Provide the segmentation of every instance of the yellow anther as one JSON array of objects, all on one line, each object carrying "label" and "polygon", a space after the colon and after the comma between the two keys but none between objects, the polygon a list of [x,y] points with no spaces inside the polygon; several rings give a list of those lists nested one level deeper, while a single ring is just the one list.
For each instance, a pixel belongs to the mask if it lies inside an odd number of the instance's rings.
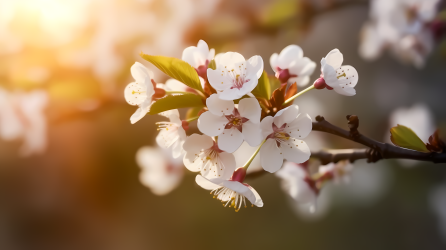
[{"label": "yellow anther", "polygon": [[338,80],[340,77],[346,77],[345,71],[342,75],[337,76]]}]

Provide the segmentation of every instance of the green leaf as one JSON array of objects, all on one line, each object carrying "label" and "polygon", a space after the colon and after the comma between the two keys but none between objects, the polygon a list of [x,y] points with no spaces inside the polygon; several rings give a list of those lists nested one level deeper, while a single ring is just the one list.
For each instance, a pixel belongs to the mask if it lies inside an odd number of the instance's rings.
[{"label": "green leaf", "polygon": [[210,61],[208,65],[208,68],[210,68],[214,70],[216,70],[216,63],[214,59]]},{"label": "green leaf", "polygon": [[253,89],[252,94],[257,97],[265,98],[265,99],[269,100],[271,95],[271,87],[269,79],[267,74],[266,71],[263,71],[263,72],[260,78],[259,78],[257,86]]},{"label": "green leaf", "polygon": [[151,63],[163,72],[169,76],[175,79],[196,90],[203,91],[198,75],[195,69],[186,62],[176,58],[161,56],[157,56],[147,55],[141,52],[140,56]]},{"label": "green leaf", "polygon": [[429,152],[429,151],[424,143],[417,135],[413,130],[405,126],[401,125],[398,124],[398,125],[390,129],[391,135],[391,139],[392,143],[396,145],[401,147],[418,151],[423,152]]},{"label": "green leaf", "polygon": [[198,113],[204,108],[202,107],[193,107],[195,108],[191,108],[187,111],[186,116],[186,120],[193,118],[198,116]]},{"label": "green leaf", "polygon": [[275,90],[281,87],[281,84],[279,80],[274,76],[270,76],[269,78],[271,90],[271,93]]},{"label": "green leaf", "polygon": [[156,114],[169,110],[182,108],[199,107],[203,107],[205,106],[200,96],[193,94],[186,94],[182,95],[168,95],[158,100],[152,104],[150,110],[147,114]]}]

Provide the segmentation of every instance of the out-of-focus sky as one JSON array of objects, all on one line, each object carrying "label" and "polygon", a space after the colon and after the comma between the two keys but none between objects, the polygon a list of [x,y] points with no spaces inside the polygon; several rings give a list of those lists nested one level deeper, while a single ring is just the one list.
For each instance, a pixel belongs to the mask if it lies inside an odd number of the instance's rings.
[{"label": "out-of-focus sky", "polygon": [[[122,90],[131,81],[130,66],[137,60],[153,70],[156,82],[165,82],[168,77],[138,56],[140,52],[181,58],[183,49],[203,39],[217,52],[236,51],[248,58],[254,55],[262,55],[267,73],[273,74],[268,58],[290,44],[297,44],[303,48],[305,55],[318,64],[317,70],[311,77],[311,82],[318,78],[319,62],[331,49],[338,48],[344,55],[344,63],[357,69],[360,79],[354,97],[344,97],[325,90],[311,92],[296,101],[302,111],[313,117],[321,114],[334,124],[344,126],[347,113],[360,116],[360,131],[379,141],[388,136],[389,116],[393,110],[421,103],[431,111],[437,127],[446,128],[443,96],[446,90],[443,77],[446,61],[439,46],[435,47],[424,68],[419,70],[399,62],[387,53],[375,62],[364,61],[358,54],[361,28],[368,18],[369,6],[367,1],[331,1],[177,0],[80,0],[74,1],[52,0],[0,0],[0,87],[13,93],[41,89],[48,93],[49,99],[45,114],[48,122],[47,147],[43,154],[22,158],[18,153],[22,141],[0,140],[0,249],[209,249],[410,249],[443,249],[446,243],[446,234],[438,229],[439,220],[428,205],[431,189],[446,181],[444,166],[424,163],[408,169],[396,161],[381,161],[375,164],[356,163],[351,186],[329,186],[321,193],[328,205],[319,218],[308,218],[291,205],[287,197],[281,190],[279,180],[273,175],[264,175],[249,182],[262,196],[265,207],[244,209],[238,213],[223,207],[195,184],[193,173],[188,172],[178,188],[166,196],[156,196],[139,182],[139,169],[135,160],[136,151],[144,145],[155,145],[156,123],[164,118],[149,115],[133,126],[128,120],[136,108],[125,104]],[[311,134],[308,144],[314,148],[352,148],[360,146],[352,142],[330,136]],[[193,126],[190,133],[198,130]]]}]

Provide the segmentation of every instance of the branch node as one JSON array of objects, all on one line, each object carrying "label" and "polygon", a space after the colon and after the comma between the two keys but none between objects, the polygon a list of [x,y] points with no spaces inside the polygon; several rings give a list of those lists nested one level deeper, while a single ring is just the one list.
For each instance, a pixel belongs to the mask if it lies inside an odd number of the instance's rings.
[{"label": "branch node", "polygon": [[354,115],[347,115],[346,117],[348,121],[348,126],[350,130],[350,137],[357,139],[360,135],[359,131],[357,130],[359,126],[359,120],[358,116]]},{"label": "branch node", "polygon": [[370,163],[374,163],[381,159],[383,159],[381,152],[378,150],[376,146],[374,146],[366,150],[367,158],[367,162]]},{"label": "branch node", "polygon": [[315,116],[317,117],[315,118],[317,122],[321,122],[325,120],[326,119],[322,116],[318,115],[319,116]]}]

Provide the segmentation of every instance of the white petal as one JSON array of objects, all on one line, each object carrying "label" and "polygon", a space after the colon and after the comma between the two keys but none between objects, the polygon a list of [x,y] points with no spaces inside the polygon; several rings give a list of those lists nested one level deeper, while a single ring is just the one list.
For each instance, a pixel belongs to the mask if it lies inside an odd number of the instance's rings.
[{"label": "white petal", "polygon": [[275,73],[276,71],[276,67],[278,67],[278,59],[279,55],[277,53],[273,53],[275,54],[271,55],[270,60],[270,65],[272,68]]},{"label": "white petal", "polygon": [[[264,67],[263,63],[263,59],[259,56],[256,55],[256,56],[251,57],[248,61],[248,70],[251,71],[251,70],[256,74],[257,78],[258,79],[259,79],[263,72]],[[247,73],[250,74],[250,72]]]},{"label": "white petal", "polygon": [[198,45],[197,43],[197,48],[203,55],[207,55],[209,52],[209,48],[207,43],[203,40],[199,40]]},{"label": "white petal", "polygon": [[255,124],[249,121],[246,122],[242,124],[242,132],[244,140],[251,146],[258,146],[262,141],[262,132],[260,128],[260,124]]},{"label": "white petal", "polygon": [[260,197],[256,191],[251,187],[246,186],[241,183],[237,181],[231,181],[227,180],[222,183],[223,185],[224,186],[244,196],[253,204],[259,207],[263,207],[263,203]]},{"label": "white petal", "polygon": [[208,68],[207,70],[207,74],[209,82],[212,87],[217,90],[225,90],[229,88],[233,85],[231,78],[227,77],[225,71],[218,68],[215,70]]},{"label": "white petal", "polygon": [[281,144],[280,148],[283,154],[283,156],[286,160],[291,161],[297,163],[302,163],[308,160],[311,154],[311,152],[306,143],[303,141],[292,138],[291,138],[286,142],[288,143]]},{"label": "white petal", "polygon": [[218,145],[220,149],[230,153],[232,153],[238,149],[243,142],[243,136],[241,132],[237,129],[233,127],[233,128],[229,129],[225,129],[223,133],[218,137]]},{"label": "white petal", "polygon": [[244,88],[240,89],[235,88],[231,89],[227,89],[222,92],[220,92],[219,97],[220,99],[227,100],[235,100],[240,98],[252,91],[252,90],[253,89],[244,91]]},{"label": "white petal", "polygon": [[277,146],[276,141],[273,139],[267,139],[267,140],[262,146],[260,150],[260,158],[261,164],[264,170],[273,173],[280,169],[283,163],[283,156],[281,151]]},{"label": "white petal", "polygon": [[200,175],[197,175],[195,179],[197,184],[204,189],[209,190],[211,190],[216,189],[221,187],[221,186],[214,183]]},{"label": "white petal", "polygon": [[225,179],[229,179],[232,175],[235,170],[236,166],[236,163],[234,155],[230,153],[224,152],[220,153],[219,152],[219,157],[223,165],[223,172],[220,173],[221,176],[219,178]]},{"label": "white petal", "polygon": [[334,90],[338,93],[342,95],[349,96],[354,96],[356,93],[355,89],[350,87],[335,87]]},{"label": "white petal", "polygon": [[335,69],[337,69],[340,67],[341,67],[343,60],[343,54],[337,49],[333,49],[333,50],[329,52],[325,58],[326,59],[326,63],[330,65]]},{"label": "white petal", "polygon": [[298,60],[289,68],[289,70],[290,74],[294,74],[298,76],[304,77],[305,76],[311,75],[314,71],[316,67],[316,63],[312,61],[307,57],[305,57]]},{"label": "white petal", "polygon": [[299,109],[297,105],[293,105],[291,106],[281,110],[279,112],[278,111],[274,117],[274,122],[277,127],[281,127],[284,123],[289,123],[293,121],[298,115],[299,113]]},{"label": "white petal", "polygon": [[148,70],[144,65],[138,62],[134,62],[136,63],[131,67],[131,72],[132,76],[138,84],[145,84],[147,77],[149,81],[148,81],[151,85],[150,81],[152,77],[153,79],[153,73]]},{"label": "white petal", "polygon": [[182,59],[184,61],[190,64],[192,67],[197,68],[198,68],[199,64],[196,55],[197,48],[195,46],[191,46],[189,47],[188,47],[183,50]]},{"label": "white petal", "polygon": [[274,118],[270,116],[266,116],[261,122],[260,126],[262,133],[262,139],[267,137],[269,135],[274,132],[272,128],[272,124],[274,120]]},{"label": "white petal", "polygon": [[151,103],[151,101],[147,100],[141,104],[134,114],[130,117],[131,124],[134,124],[144,117],[150,109]]},{"label": "white petal", "polygon": [[343,65],[338,71],[337,69],[338,79],[338,83],[341,87],[345,86],[350,87],[355,87],[359,79],[358,73],[354,67],[347,65]]},{"label": "white petal", "polygon": [[235,64],[244,62],[245,60],[245,58],[240,54],[236,52],[226,52],[218,58],[218,64],[224,67],[225,66],[226,66],[231,69],[233,69]]},{"label": "white petal", "polygon": [[302,139],[306,137],[311,132],[312,128],[312,121],[311,117],[307,114],[299,114],[297,118],[286,126],[285,131],[293,137],[298,139]]},{"label": "white petal", "polygon": [[183,83],[175,79],[168,79],[165,84],[165,90],[168,91],[181,91],[185,92],[187,90],[187,86]]},{"label": "white petal", "polygon": [[252,204],[258,207],[263,207],[263,202],[260,196],[257,192],[253,187],[249,186],[250,191],[254,194],[255,198],[255,202],[252,202],[250,201]]},{"label": "white petal", "polygon": [[209,62],[214,59],[215,55],[215,49],[210,49],[208,55],[207,60],[208,58]]},{"label": "white petal", "polygon": [[162,148],[168,148],[172,146],[179,138],[179,134],[177,133],[176,128],[173,128],[173,126],[171,127],[161,129],[156,139],[157,144]]},{"label": "white petal", "polygon": [[204,135],[197,134],[193,134],[186,138],[184,145],[183,144],[183,149],[188,152],[194,152],[199,151],[203,149],[207,149],[213,146],[213,140],[211,137]]},{"label": "white petal", "polygon": [[184,141],[183,141],[179,139],[177,140],[176,140],[172,146],[172,154],[173,158],[178,158],[182,156],[184,152],[183,149],[183,147]]},{"label": "white petal", "polygon": [[135,82],[134,82],[127,85],[124,91],[124,96],[128,104],[133,105],[138,105],[145,101],[148,97],[145,85],[139,84]]},{"label": "white petal", "polygon": [[286,69],[290,68],[295,61],[303,57],[303,51],[300,46],[294,45],[290,45],[286,47],[281,51],[281,52],[278,59],[278,66],[282,69]]},{"label": "white petal", "polygon": [[243,117],[247,118],[253,123],[260,123],[261,112],[261,108],[256,98],[246,98],[239,101],[238,110],[242,118]]},{"label": "white petal", "polygon": [[307,85],[309,83],[310,79],[310,77],[309,76],[305,76],[303,77],[294,77],[289,79],[288,82],[289,83],[294,84],[292,83],[296,83],[298,87],[302,87]]},{"label": "white petal", "polygon": [[216,136],[220,135],[223,131],[228,121],[225,116],[217,116],[213,114],[209,111],[205,112],[205,113],[201,114],[198,120],[197,125],[199,130],[203,133],[209,136]]},{"label": "white petal", "polygon": [[233,101],[225,100],[220,99],[218,95],[216,94],[212,94],[206,101],[206,105],[211,113],[217,116],[228,115],[232,114],[234,109],[234,105]]},{"label": "white petal", "polygon": [[186,168],[190,171],[194,172],[198,172],[202,170],[204,165],[205,165],[205,162],[202,161],[199,156],[200,156],[200,150],[192,151],[194,150],[191,150],[187,151],[183,158],[183,163]]},{"label": "white petal", "polygon": [[362,58],[369,60],[375,60],[381,55],[382,49],[384,45],[383,40],[377,31],[376,27],[372,24],[370,23],[366,23],[363,27],[361,31],[361,41],[359,49],[359,53]]}]

